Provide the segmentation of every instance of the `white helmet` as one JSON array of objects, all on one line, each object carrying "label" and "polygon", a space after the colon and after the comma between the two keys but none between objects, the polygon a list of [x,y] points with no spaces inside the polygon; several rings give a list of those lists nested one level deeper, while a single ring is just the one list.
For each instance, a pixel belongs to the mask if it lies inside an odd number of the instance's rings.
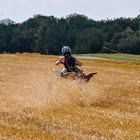
[{"label": "white helmet", "polygon": [[64,55],[66,53],[71,53],[71,50],[69,46],[64,46],[62,49],[62,54]]}]

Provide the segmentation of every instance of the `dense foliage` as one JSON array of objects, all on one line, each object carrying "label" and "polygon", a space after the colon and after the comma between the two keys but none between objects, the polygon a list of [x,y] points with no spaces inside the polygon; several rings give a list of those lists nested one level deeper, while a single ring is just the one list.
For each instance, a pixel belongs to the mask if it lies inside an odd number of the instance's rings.
[{"label": "dense foliage", "polygon": [[72,14],[64,18],[56,18],[52,16],[46,17],[48,16],[37,15],[33,17],[22,23],[17,24],[13,21],[8,19],[2,20],[0,22],[0,53],[31,52],[38,52],[44,54],[60,54],[62,46],[67,45],[72,48],[73,53],[99,53],[97,52],[104,53],[119,53],[117,52],[123,53],[140,54],[140,15],[135,18],[119,18],[111,20],[107,20],[95,21],[90,19],[83,15]]}]

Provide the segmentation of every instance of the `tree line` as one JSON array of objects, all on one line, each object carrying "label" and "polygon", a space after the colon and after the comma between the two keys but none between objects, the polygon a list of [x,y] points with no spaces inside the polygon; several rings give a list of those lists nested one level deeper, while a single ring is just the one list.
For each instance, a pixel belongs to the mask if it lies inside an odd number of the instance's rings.
[{"label": "tree line", "polygon": [[89,18],[83,15],[72,14],[64,18],[57,18],[53,16],[49,16],[37,15],[21,23],[16,23],[9,19],[4,19],[0,21],[0,53],[12,53],[21,52],[19,53],[28,52],[37,52],[43,54],[61,54],[61,48],[66,45],[70,46],[72,48],[72,52],[77,54],[88,53],[121,53],[140,54],[140,15],[135,18],[123,18],[111,19],[96,21]]}]

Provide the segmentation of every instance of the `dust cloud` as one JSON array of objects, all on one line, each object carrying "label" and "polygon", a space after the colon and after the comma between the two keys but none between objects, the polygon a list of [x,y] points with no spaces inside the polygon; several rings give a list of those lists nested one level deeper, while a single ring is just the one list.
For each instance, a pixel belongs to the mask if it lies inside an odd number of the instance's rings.
[{"label": "dust cloud", "polygon": [[7,63],[2,63],[3,66],[1,70],[1,79],[0,83],[2,96],[0,97],[1,103],[1,109],[4,110],[19,110],[25,107],[36,107],[38,108],[43,107],[48,108],[52,107],[56,107],[64,105],[77,105],[84,106],[89,105],[99,97],[100,92],[98,87],[92,83],[86,83],[77,79],[77,80],[68,79],[64,79],[56,75],[56,74],[53,70],[55,66],[51,63],[41,62],[36,63],[31,62],[27,63],[18,62],[14,63],[10,63],[6,62]]}]

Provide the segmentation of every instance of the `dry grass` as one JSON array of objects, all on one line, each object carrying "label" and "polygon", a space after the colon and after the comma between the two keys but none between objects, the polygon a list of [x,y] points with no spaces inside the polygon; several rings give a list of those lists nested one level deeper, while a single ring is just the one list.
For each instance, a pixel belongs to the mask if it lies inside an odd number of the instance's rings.
[{"label": "dry grass", "polygon": [[53,65],[57,57],[47,56],[43,56],[36,54],[32,55],[28,54],[21,55],[17,54],[15,55],[0,55],[0,139],[5,140],[18,140],[22,139],[41,140],[91,140],[111,139],[116,140],[120,139],[125,140],[135,140],[140,139],[140,63],[128,62],[123,61],[123,62],[116,61],[92,60],[82,59],[84,72],[95,71],[99,73],[87,84],[83,83],[77,80],[70,80],[62,79],[54,74],[54,70],[59,68]]}]

